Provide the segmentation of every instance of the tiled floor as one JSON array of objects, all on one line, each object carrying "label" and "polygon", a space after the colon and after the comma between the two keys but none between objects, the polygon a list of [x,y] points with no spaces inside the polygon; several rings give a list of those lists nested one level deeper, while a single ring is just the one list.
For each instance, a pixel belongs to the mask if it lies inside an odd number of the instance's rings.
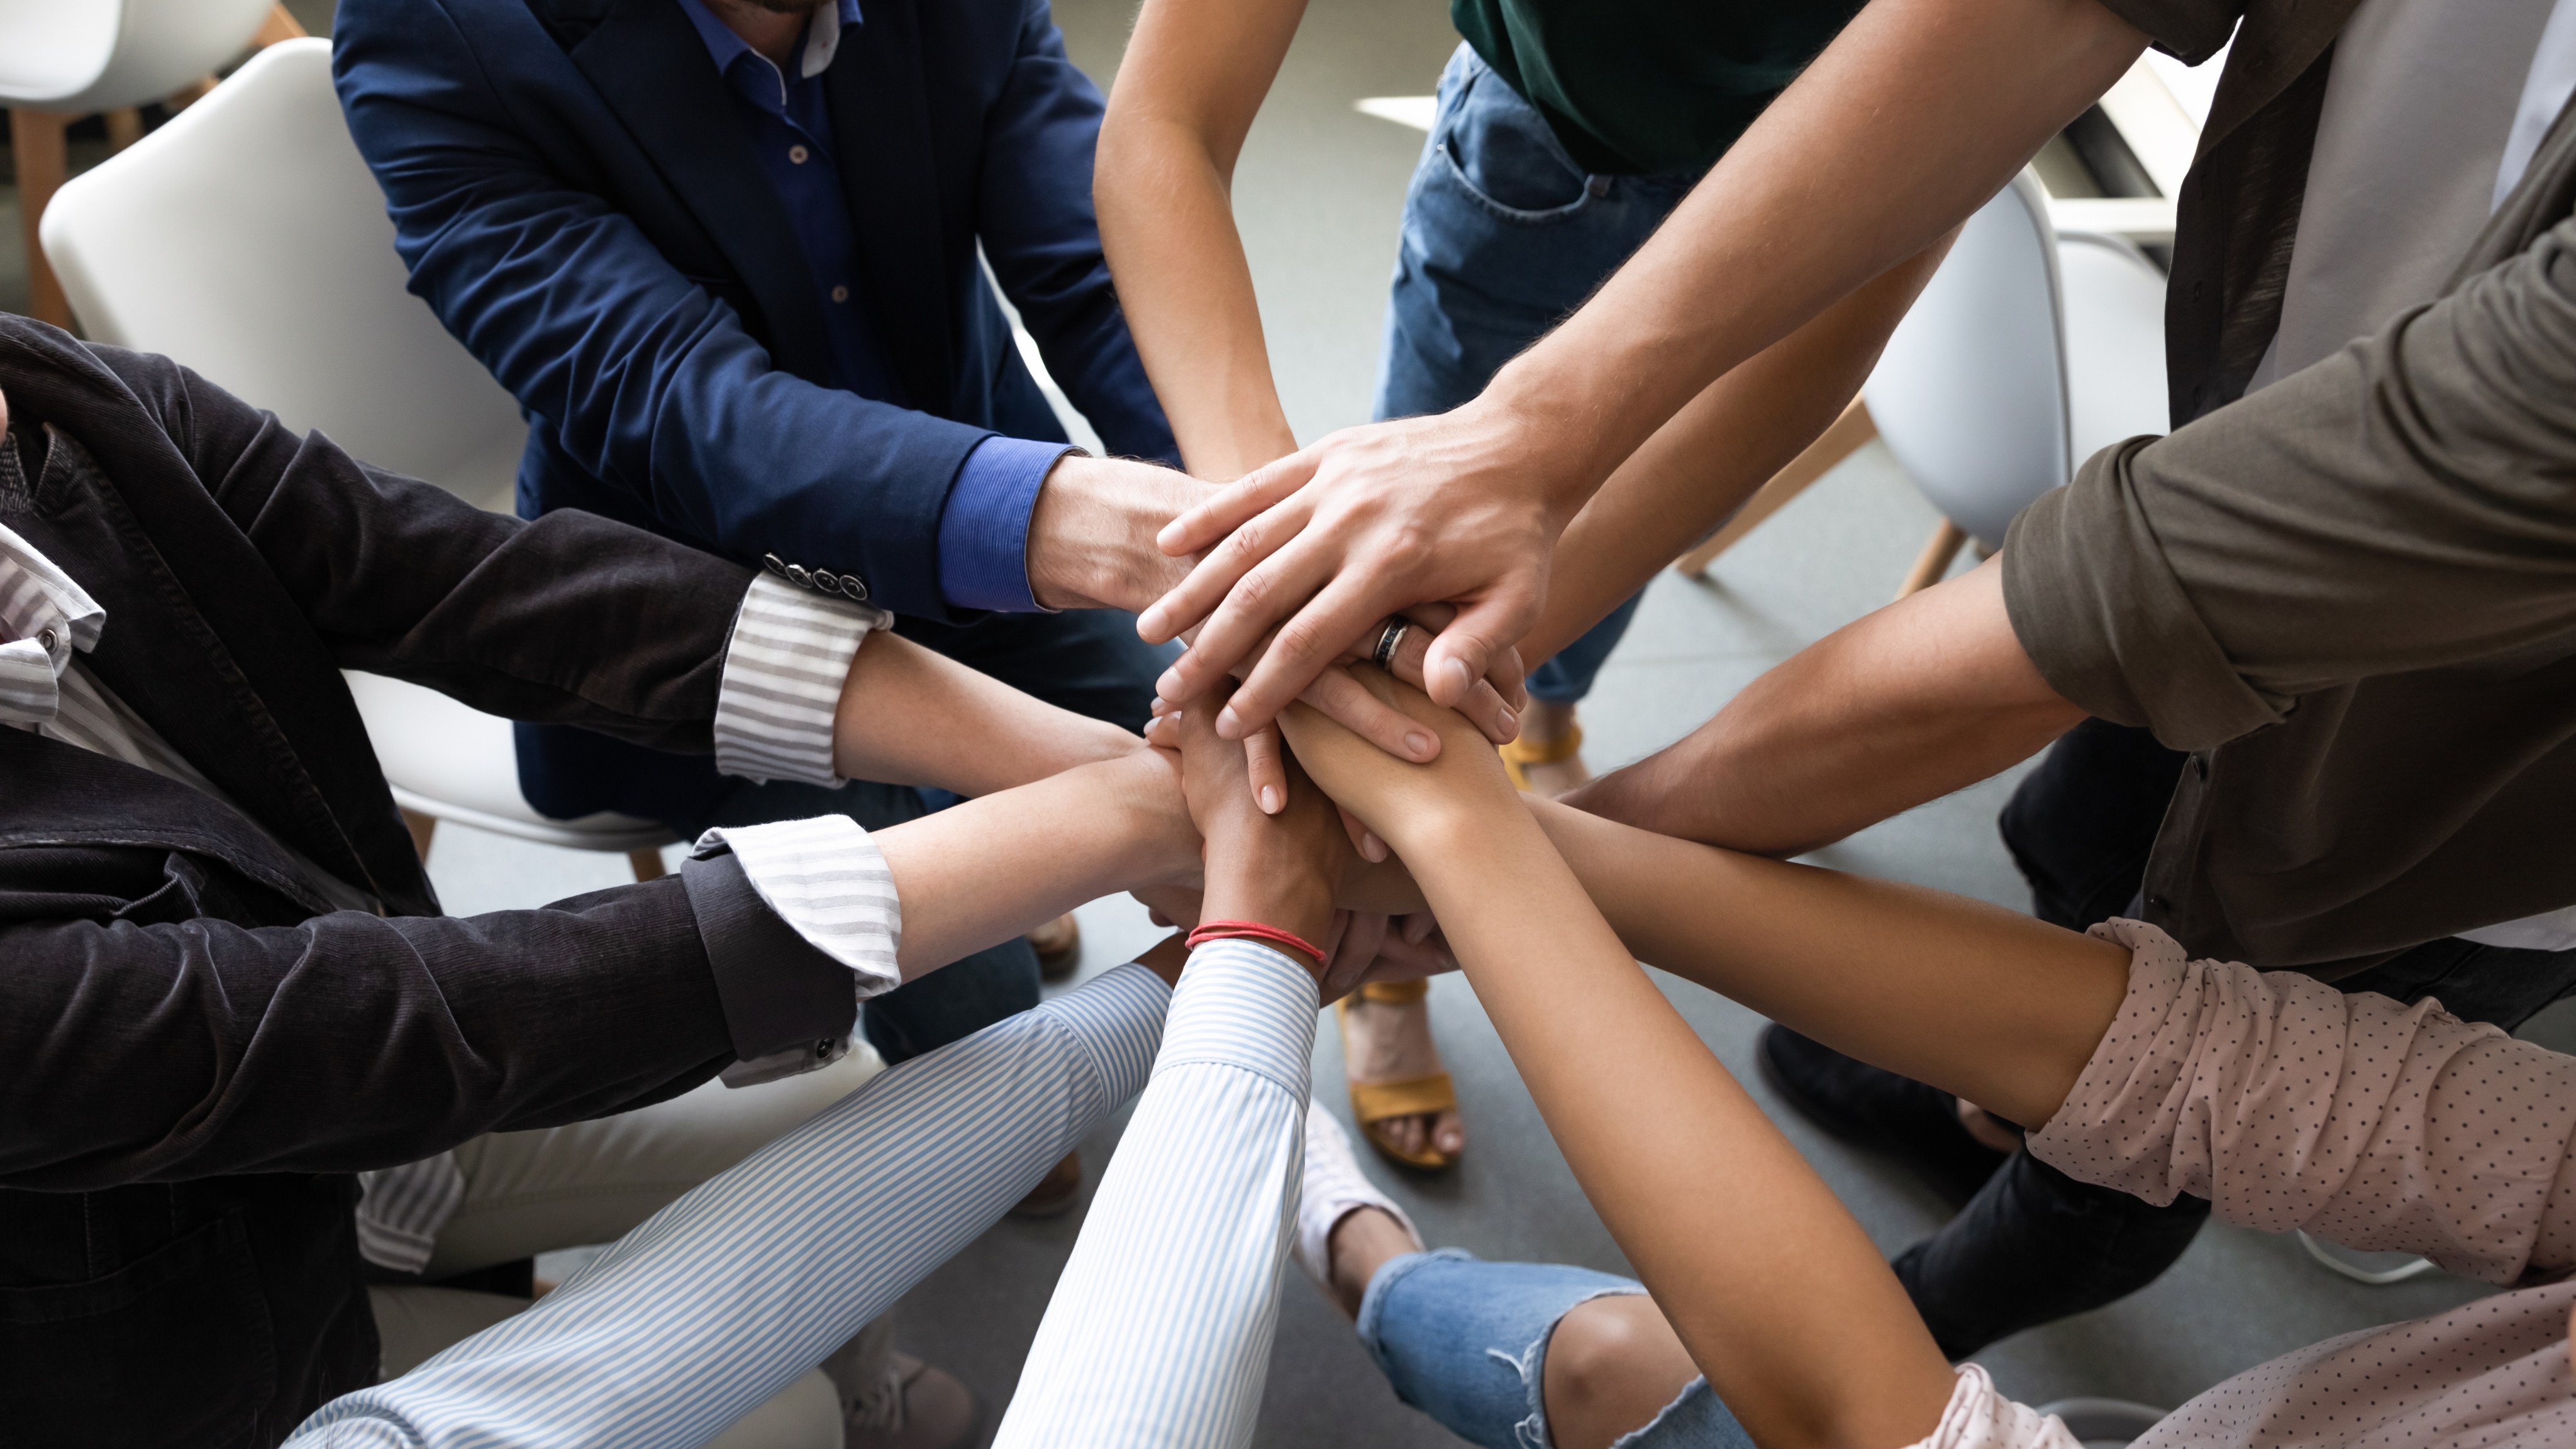
[{"label": "tiled floor", "polygon": [[[1316,0],[1244,155],[1236,196],[1288,412],[1305,438],[1366,418],[1399,202],[1421,137],[1351,110],[1358,97],[1427,93],[1455,39],[1439,0]],[[1706,584],[1662,576],[1584,713],[1596,766],[1632,760],[1689,730],[1765,667],[1884,601],[1934,520],[1932,512],[1875,447],[1860,454],[1719,563]],[[2006,1390],[2029,1400],[2099,1394],[2169,1405],[2260,1359],[2349,1328],[2444,1307],[2485,1290],[2440,1276],[2372,1290],[2327,1275],[2286,1239],[2213,1227],[2166,1279],[2121,1305],[2011,1339],[1982,1356]],[[1618,1270],[1622,1260],[1578,1191],[1463,980],[1434,987],[1439,1039],[1459,1082],[1475,1138],[1463,1168],[1444,1180],[1388,1180],[1432,1240],[1492,1257],[1553,1259]],[[906,1344],[961,1374],[989,1406],[1002,1404],[1081,1219],[1003,1224],[935,1275],[899,1311]],[[1436,1445],[1456,1442],[1395,1401],[1340,1319],[1303,1283],[1289,1283],[1258,1443],[1277,1446]],[[1817,856],[1821,862],[1927,883],[2019,907],[2026,899],[1991,825],[2010,776],[1911,812]],[[575,855],[447,827],[430,863],[449,908],[462,912],[535,903],[626,879],[623,857]],[[1938,1225],[1939,1205],[1887,1166],[1828,1142],[1784,1115],[1785,1126],[1884,1248],[1893,1251]],[[1076,60],[1106,81],[1122,46],[1133,0],[1062,0],[1056,11]],[[1667,991],[1715,1051],[1747,1081],[1757,1017],[1699,989],[1667,981]],[[1086,906],[1087,971],[1124,959],[1156,934],[1123,898]],[[22,304],[14,219],[0,195],[0,307]],[[1328,1020],[1314,1063],[1325,1102],[1342,1112],[1338,1046]],[[1094,1179],[1116,1143],[1116,1121],[1085,1146]],[[2565,1046],[2576,1019],[2562,1012],[2542,1024]],[[325,7],[299,6],[318,29]]]}]

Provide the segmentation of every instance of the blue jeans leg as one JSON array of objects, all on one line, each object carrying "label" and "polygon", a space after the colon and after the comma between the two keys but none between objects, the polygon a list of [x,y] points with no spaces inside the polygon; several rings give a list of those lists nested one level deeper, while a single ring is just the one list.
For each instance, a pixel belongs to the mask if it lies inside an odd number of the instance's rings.
[{"label": "blue jeans leg", "polygon": [[[1379,1270],[1362,1301],[1357,1328],[1363,1343],[1402,1400],[1426,1413],[1459,1437],[1489,1449],[1551,1449],[1543,1397],[1545,1358],[1556,1325],[1569,1310],[1594,1298],[1644,1293],[1635,1281],[1572,1266],[1483,1262],[1457,1249],[1397,1257]],[[1752,1443],[1703,1379],[1695,1379],[1649,1423],[1619,1440],[1614,1449],[1750,1449]]]},{"label": "blue jeans leg", "polygon": [[[1575,309],[1652,234],[1697,179],[1692,175],[1632,176],[1589,175],[1564,151],[1541,114],[1462,44],[1441,77],[1434,126],[1407,194],[1386,326],[1375,414],[1379,419],[1447,412],[1475,398],[1501,367]],[[1530,674],[1529,687],[1540,698],[1563,703],[1582,699],[1633,614],[1633,600]]]}]

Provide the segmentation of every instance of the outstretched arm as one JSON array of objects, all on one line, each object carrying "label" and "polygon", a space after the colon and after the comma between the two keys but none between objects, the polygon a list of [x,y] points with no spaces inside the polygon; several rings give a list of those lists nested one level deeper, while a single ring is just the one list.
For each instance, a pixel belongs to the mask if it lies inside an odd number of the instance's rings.
[{"label": "outstretched arm", "polygon": [[1870,6],[1741,139],[1662,228],[1578,313],[1502,371],[1477,401],[1449,414],[1349,429],[1259,471],[1184,518],[1162,541],[1173,552],[1209,551],[1196,573],[1149,622],[1169,634],[1213,617],[1219,669],[1289,616],[1297,648],[1276,652],[1250,679],[1238,710],[1257,727],[1375,618],[1426,599],[1455,601],[1465,610],[1432,659],[1432,695],[1453,704],[1499,650],[1526,635],[1539,617],[1556,538],[1613,469],[1711,382],[1957,226],[2133,62],[2147,38],[2094,0],[1883,0]]},{"label": "outstretched arm", "polygon": [[[1158,1060],[1041,1325],[996,1445],[1170,1446],[1248,1443],[1270,1354],[1279,1278],[1295,1214],[1320,958],[1247,939],[1213,939],[1196,947],[1175,996]],[[1251,805],[1239,746],[1220,739],[1199,715],[1210,700],[1196,702],[1178,723],[1190,800],[1206,838],[1206,921],[1252,922],[1321,945],[1337,883],[1355,861],[1328,802],[1292,767],[1288,807],[1273,818]]]},{"label": "outstretched arm", "polygon": [[2085,717],[2086,711],[2057,694],[2024,651],[2005,609],[2001,556],[1967,574],[1879,610],[1799,652],[1743,689],[1710,722],[1652,756],[1600,778],[1567,798],[1581,810],[1657,833],[1770,855],[1806,851],[1999,772],[2034,753]]},{"label": "outstretched arm", "polygon": [[1178,439],[1185,466],[1202,477],[1232,479],[1296,449],[1270,371],[1259,310],[1229,194],[1236,159],[1305,9],[1305,0],[1264,0],[1220,5],[1202,0],[1150,0],[1141,11],[1115,81],[1101,130],[1094,184],[1101,234],[1135,341]]},{"label": "outstretched arm", "polygon": [[[1452,749],[1433,767],[1396,762],[1302,708],[1283,717],[1292,747],[1324,786],[1408,860],[1577,1179],[1711,1383],[1759,1444],[1884,1449],[1921,1440],[1935,1428],[1954,1390],[1951,1372],[1884,1261],[1848,1213],[1645,977],[1486,752]],[[1387,692],[1429,723],[1443,714],[1418,694]]]}]

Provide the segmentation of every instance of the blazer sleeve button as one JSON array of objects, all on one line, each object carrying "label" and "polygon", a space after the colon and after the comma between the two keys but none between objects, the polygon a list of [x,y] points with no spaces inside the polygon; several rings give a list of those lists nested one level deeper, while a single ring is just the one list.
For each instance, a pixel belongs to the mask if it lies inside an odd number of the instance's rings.
[{"label": "blazer sleeve button", "polygon": [[785,577],[796,586],[809,589],[814,587],[812,576],[802,565],[790,564],[785,569]]},{"label": "blazer sleeve button", "polygon": [[846,596],[856,601],[865,602],[870,596],[865,584],[858,576],[851,574],[842,574],[839,579],[841,590]]}]

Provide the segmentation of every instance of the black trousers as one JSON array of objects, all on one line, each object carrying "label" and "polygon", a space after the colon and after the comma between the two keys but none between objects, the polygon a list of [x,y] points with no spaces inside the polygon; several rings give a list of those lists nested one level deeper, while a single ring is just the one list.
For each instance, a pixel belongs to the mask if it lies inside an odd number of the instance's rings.
[{"label": "black trousers", "polygon": [[[2016,1153],[1947,1226],[1899,1256],[1893,1267],[1944,1351],[1955,1360],[2018,1330],[2107,1304],[2151,1282],[2182,1255],[2210,1213],[2207,1201],[2186,1195],[2162,1209],[2113,1189],[2082,1183],[2024,1153]],[[2000,819],[2004,840],[2033,888],[2035,915],[2075,930],[2125,911],[2141,886],[2146,860],[2185,756],[2156,744],[2145,732],[2090,720],[2060,740],[2015,793]],[[2406,1002],[2437,996],[2454,1015],[2511,1029],[2576,987],[2576,952],[2522,951],[2446,937],[2335,983],[2348,992],[2378,992]]]}]

